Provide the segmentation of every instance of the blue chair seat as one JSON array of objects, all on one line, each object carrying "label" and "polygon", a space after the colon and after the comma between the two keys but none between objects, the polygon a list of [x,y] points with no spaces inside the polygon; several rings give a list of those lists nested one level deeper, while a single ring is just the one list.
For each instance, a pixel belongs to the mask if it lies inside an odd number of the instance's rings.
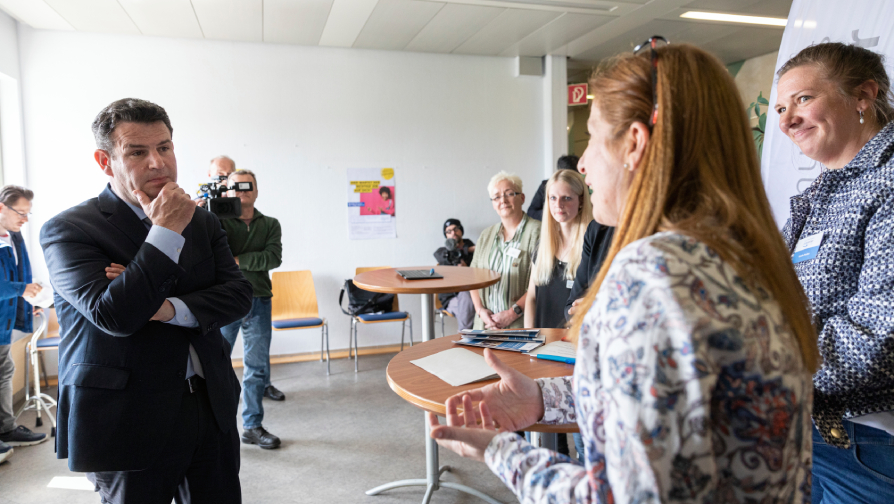
[{"label": "blue chair seat", "polygon": [[374,314],[363,314],[356,316],[361,320],[365,322],[370,322],[392,320],[398,320],[403,319],[407,317],[407,312],[386,312],[388,313]]},{"label": "blue chair seat", "polygon": [[272,326],[277,329],[297,328],[318,326],[322,324],[323,320],[320,318],[301,318],[277,320],[272,322]]},{"label": "blue chair seat", "polygon": [[37,348],[55,348],[60,345],[61,337],[51,337],[49,338],[38,339],[36,345]]}]

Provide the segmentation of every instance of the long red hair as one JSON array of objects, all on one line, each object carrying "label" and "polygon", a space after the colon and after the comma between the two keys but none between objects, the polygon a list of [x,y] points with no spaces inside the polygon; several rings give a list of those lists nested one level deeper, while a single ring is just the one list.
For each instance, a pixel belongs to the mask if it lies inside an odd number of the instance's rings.
[{"label": "long red hair", "polygon": [[[701,241],[714,250],[751,286],[767,290],[779,305],[790,328],[797,337],[805,366],[812,372],[818,368],[819,360],[815,329],[807,309],[808,300],[794,270],[789,251],[777,229],[760,175],[760,168],[745,109],[733,79],[723,65],[712,55],[691,45],[676,44],[658,48],[658,115],[642,161],[633,178],[608,256],[572,322],[572,335],[577,335],[615,256],[628,244],[661,231],[676,231]],[[647,52],[638,55],[626,54],[601,63],[591,76],[589,84],[595,95],[592,105],[608,124],[612,124],[616,144],[634,122],[647,124],[653,109],[650,58]]]}]

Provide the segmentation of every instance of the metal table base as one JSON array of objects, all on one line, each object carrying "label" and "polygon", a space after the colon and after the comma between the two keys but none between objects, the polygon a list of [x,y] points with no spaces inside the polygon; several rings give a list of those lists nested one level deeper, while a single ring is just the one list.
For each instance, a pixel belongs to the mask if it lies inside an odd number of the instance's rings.
[{"label": "metal table base", "polygon": [[[372,496],[391,489],[412,486],[422,486],[427,488],[421,504],[428,504],[434,492],[441,487],[454,489],[477,497],[491,504],[502,504],[501,502],[473,488],[457,483],[440,481],[441,474],[450,470],[449,466],[439,466],[439,455],[437,442],[430,435],[430,428],[424,413],[425,429],[426,467],[426,479],[409,479],[396,481],[384,484],[367,491],[366,494]],[[434,338],[434,294],[422,294],[422,341],[428,341]]]}]

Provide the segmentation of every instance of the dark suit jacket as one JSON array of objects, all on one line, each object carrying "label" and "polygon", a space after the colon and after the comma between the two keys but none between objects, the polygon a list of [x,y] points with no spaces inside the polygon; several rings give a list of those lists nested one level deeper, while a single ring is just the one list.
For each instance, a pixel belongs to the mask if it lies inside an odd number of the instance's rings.
[{"label": "dark suit jacket", "polygon": [[568,321],[571,317],[568,312],[575,300],[584,296],[590,284],[596,277],[610,249],[615,228],[602,225],[595,221],[591,221],[587,229],[584,240],[581,262],[575,275],[574,283],[565,307],[565,317]]},{"label": "dark suit jacket", "polygon": [[[240,388],[219,328],[244,316],[250,309],[253,290],[234,262],[225,235],[216,216],[199,207],[183,234],[185,241],[178,264],[145,240],[148,230],[129,207],[107,187],[99,196],[58,214],[42,227],[40,237],[55,294],[55,303],[60,326],[58,426],[56,444],[58,458],[68,458],[71,471],[117,471],[145,469],[158,458],[175,423],[184,389],[189,344],[193,345],[200,359],[216,424],[224,432],[235,427]],[[199,321],[199,328],[186,328],[149,320],[168,297],[179,297]],[[115,262],[126,266],[125,272],[113,281],[106,278],[104,268]]]},{"label": "dark suit jacket", "polygon": [[543,215],[544,209],[547,205],[546,203],[545,190],[548,179],[547,180],[543,180],[532,198],[527,211],[528,216],[541,221],[543,220]]}]

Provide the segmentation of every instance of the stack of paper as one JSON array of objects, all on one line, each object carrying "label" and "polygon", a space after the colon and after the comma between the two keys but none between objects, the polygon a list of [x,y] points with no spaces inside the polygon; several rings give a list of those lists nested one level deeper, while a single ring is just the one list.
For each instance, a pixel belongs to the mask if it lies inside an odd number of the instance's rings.
[{"label": "stack of paper", "polygon": [[460,331],[463,337],[455,342],[456,344],[501,350],[507,350],[525,353],[535,349],[543,344],[544,338],[538,329],[532,330],[466,330]]},{"label": "stack of paper", "polygon": [[563,341],[555,341],[534,350],[528,354],[532,357],[540,355],[552,357],[557,357],[565,359],[576,359],[576,348],[572,343]]}]

